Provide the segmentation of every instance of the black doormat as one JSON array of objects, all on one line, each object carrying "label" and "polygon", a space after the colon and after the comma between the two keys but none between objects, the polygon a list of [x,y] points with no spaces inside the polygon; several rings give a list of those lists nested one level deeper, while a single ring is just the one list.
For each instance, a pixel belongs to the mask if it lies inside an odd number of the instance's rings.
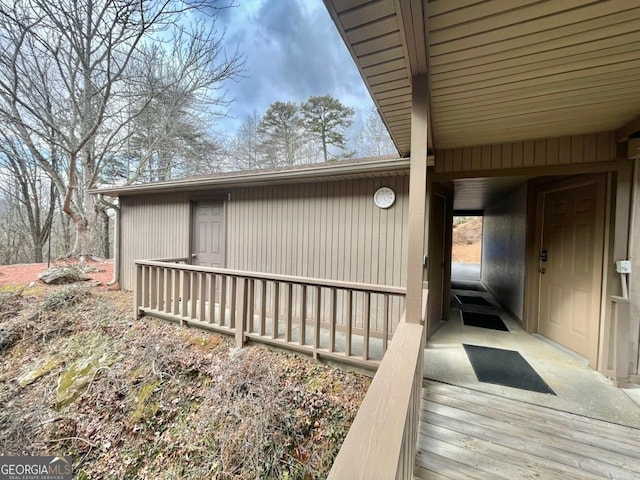
[{"label": "black doormat", "polygon": [[491,314],[487,314],[475,312],[461,311],[462,320],[464,325],[496,330],[503,331],[509,331],[505,324],[499,316]]},{"label": "black doormat", "polygon": [[476,296],[458,295],[454,295],[460,304],[467,304],[487,306],[492,306],[492,304],[488,302],[485,298]]},{"label": "black doormat", "polygon": [[479,284],[475,283],[466,283],[453,281],[452,283],[451,281],[451,287],[452,289],[463,290],[473,291],[486,292],[486,289]]},{"label": "black doormat", "polygon": [[463,344],[466,353],[477,377],[480,382],[495,384],[531,391],[556,395],[553,391],[524,358],[516,351],[506,350],[487,347]]}]

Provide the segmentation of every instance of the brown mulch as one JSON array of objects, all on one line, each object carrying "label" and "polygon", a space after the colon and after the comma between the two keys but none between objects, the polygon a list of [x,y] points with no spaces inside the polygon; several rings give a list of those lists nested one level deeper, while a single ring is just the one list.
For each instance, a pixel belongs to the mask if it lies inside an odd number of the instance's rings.
[{"label": "brown mulch", "polygon": [[[47,263],[37,263],[35,264],[27,264],[5,265],[0,266],[0,287],[13,286],[28,286],[32,283],[35,285],[46,285],[38,279],[38,274],[47,269]],[[113,264],[112,260],[106,260],[102,261],[86,261],[87,267],[92,267],[97,271],[87,272],[91,281],[97,281],[101,282],[100,286],[105,288],[116,289],[118,285],[109,287],[106,285],[112,280],[113,272]],[[78,264],[77,259],[71,259],[67,260],[59,260],[52,262],[52,265],[62,265],[69,266]]]},{"label": "brown mulch", "polygon": [[473,263],[477,264],[481,263],[481,251],[482,247],[480,241],[472,244],[453,244],[452,253],[452,262]]}]

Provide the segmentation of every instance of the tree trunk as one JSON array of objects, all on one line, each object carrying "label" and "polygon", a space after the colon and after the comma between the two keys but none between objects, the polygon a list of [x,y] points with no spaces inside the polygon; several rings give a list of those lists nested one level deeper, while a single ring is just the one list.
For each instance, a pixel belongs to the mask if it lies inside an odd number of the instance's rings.
[{"label": "tree trunk", "polygon": [[322,143],[324,158],[324,162],[327,162],[328,158],[327,151],[326,137],[324,134],[322,137]]},{"label": "tree trunk", "polygon": [[101,208],[99,214],[100,221],[102,230],[101,235],[101,243],[102,257],[106,259],[110,257],[110,219],[105,209]]},{"label": "tree trunk", "polygon": [[34,238],[33,253],[34,263],[43,263],[43,260],[42,245],[35,243],[35,239]]},{"label": "tree trunk", "polygon": [[87,219],[82,217],[73,220],[76,231],[76,235],[74,245],[72,251],[72,255],[77,256],[83,256],[91,254],[91,231],[89,227],[89,223]]}]

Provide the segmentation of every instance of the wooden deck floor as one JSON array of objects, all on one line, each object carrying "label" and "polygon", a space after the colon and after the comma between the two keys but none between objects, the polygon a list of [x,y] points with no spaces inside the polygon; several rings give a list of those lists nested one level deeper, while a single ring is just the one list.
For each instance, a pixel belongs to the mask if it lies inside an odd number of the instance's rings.
[{"label": "wooden deck floor", "polygon": [[574,479],[578,480],[597,479],[640,479],[640,430],[592,419],[437,382],[426,381],[422,392],[421,419],[415,477],[423,479]]}]

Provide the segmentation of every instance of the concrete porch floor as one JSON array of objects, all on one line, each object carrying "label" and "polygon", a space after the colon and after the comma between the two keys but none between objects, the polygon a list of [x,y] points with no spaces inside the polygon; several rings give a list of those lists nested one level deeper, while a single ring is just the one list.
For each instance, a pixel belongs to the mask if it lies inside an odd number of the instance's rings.
[{"label": "concrete porch floor", "polygon": [[[452,294],[459,293],[487,298],[493,307],[465,305],[464,310],[492,313],[499,315],[510,330],[506,332],[462,325],[458,306],[452,307],[450,320],[442,325],[428,341],[424,359],[424,377],[430,379],[476,391],[497,395],[514,400],[559,410],[640,429],[640,406],[631,399],[640,389],[629,390],[630,394],[613,386],[609,380],[588,366],[585,359],[539,336],[526,333],[510,314],[501,309],[490,293],[484,292],[452,290]],[[531,365],[555,392],[557,396],[479,382],[463,348],[463,343],[518,351]],[[459,278],[455,280],[469,280]]]}]

